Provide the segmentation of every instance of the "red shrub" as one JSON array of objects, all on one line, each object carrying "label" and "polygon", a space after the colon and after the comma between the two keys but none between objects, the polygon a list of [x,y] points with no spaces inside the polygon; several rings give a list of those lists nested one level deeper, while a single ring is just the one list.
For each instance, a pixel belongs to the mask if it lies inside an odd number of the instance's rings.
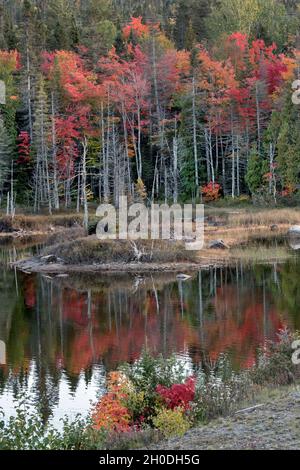
[{"label": "red shrub", "polygon": [[210,182],[202,188],[202,193],[205,201],[207,202],[214,201],[220,198],[221,196],[221,186],[217,183]]},{"label": "red shrub", "polygon": [[189,409],[190,403],[194,400],[195,394],[195,377],[189,377],[184,384],[174,384],[169,388],[164,386],[158,385],[156,391],[162,398],[168,408],[173,409],[181,406],[185,410]]}]

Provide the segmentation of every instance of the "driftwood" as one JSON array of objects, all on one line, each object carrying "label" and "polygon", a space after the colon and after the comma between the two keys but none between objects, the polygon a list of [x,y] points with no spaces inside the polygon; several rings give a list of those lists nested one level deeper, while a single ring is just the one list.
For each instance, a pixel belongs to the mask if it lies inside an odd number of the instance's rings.
[{"label": "driftwood", "polygon": [[261,404],[257,405],[244,409],[238,411],[234,414],[249,413],[266,405],[264,404]]}]

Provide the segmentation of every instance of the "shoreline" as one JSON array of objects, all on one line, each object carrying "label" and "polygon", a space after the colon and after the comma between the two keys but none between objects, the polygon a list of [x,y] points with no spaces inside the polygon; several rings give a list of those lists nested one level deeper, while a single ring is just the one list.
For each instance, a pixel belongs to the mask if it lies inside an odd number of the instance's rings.
[{"label": "shoreline", "polygon": [[[132,247],[125,244],[113,247],[108,244],[98,245],[95,235],[85,235],[74,214],[57,216],[52,219],[46,216],[19,216],[17,228],[14,232],[0,231],[0,243],[22,244],[28,239],[33,245],[35,238],[37,243],[44,242],[44,254],[53,257],[52,261],[45,261],[41,255],[10,262],[10,266],[26,272],[50,274],[95,273],[147,273],[162,272],[183,273],[194,272],[212,267],[217,267],[231,266],[238,262],[261,264],[281,263],[293,258],[300,247],[300,243],[296,242],[293,248],[288,237],[288,231],[293,224],[300,223],[300,211],[280,209],[273,211],[262,210],[250,212],[241,209],[237,212],[217,211],[215,215],[210,215],[205,224],[205,245],[203,249],[193,254],[185,254],[184,249],[166,241],[157,242],[155,255],[151,261],[148,256],[152,249],[151,245],[141,243],[141,249],[140,253],[145,254],[144,259],[135,259]],[[214,242],[222,247],[210,247]],[[146,253],[142,253],[144,245]]]},{"label": "shoreline", "polygon": [[[46,264],[40,263],[38,259],[31,258],[27,260],[22,260],[11,263],[11,267],[15,267],[21,271],[33,273],[56,274],[87,273],[95,273],[99,272],[104,273],[130,273],[169,272],[178,273],[180,272],[185,274],[214,266],[216,266],[217,261],[193,263],[128,263],[112,263],[93,265],[67,265],[54,263],[52,264]],[[218,267],[225,266],[227,263],[218,262]]]},{"label": "shoreline", "polygon": [[[194,263],[183,262],[179,263],[148,263],[144,262],[136,263],[122,263],[114,262],[102,264],[94,264],[70,265],[55,263],[51,264],[45,263],[41,263],[38,258],[32,258],[20,260],[10,263],[10,266],[28,274],[54,274],[59,275],[77,273],[87,273],[91,274],[96,273],[110,273],[114,274],[123,273],[139,273],[143,274],[148,273],[157,273],[166,272],[164,273],[186,274],[193,273],[202,270],[213,268],[218,268],[234,266],[238,262],[242,262],[243,258],[236,257],[220,259],[210,258],[209,257]],[[275,263],[280,264],[292,258],[287,257],[286,259],[271,258],[268,260],[250,260],[250,263],[258,265],[260,264],[271,265]]]},{"label": "shoreline", "polygon": [[274,388],[269,387],[257,392],[251,401],[247,401],[230,415],[213,419],[207,423],[190,429],[184,436],[173,438],[141,447],[140,450],[150,450],[163,451],[174,450],[179,451],[196,450],[300,450],[300,435],[297,423],[300,418],[300,388],[298,383],[293,385]]}]

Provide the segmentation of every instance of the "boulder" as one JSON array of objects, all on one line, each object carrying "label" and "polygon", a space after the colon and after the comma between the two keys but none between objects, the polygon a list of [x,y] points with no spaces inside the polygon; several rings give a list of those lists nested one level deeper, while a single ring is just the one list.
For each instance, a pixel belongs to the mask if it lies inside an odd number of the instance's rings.
[{"label": "boulder", "polygon": [[58,260],[56,256],[56,255],[51,254],[49,255],[43,256],[41,257],[41,261],[47,264],[54,263],[56,263]]},{"label": "boulder", "polygon": [[177,279],[182,281],[186,281],[192,278],[191,277],[191,276],[184,274],[178,274],[176,277]]},{"label": "boulder", "polygon": [[289,244],[290,248],[296,251],[300,250],[300,243],[299,239],[294,239],[296,238],[289,240]]},{"label": "boulder", "polygon": [[229,246],[222,240],[214,240],[209,243],[209,249],[229,249]]},{"label": "boulder", "polygon": [[290,229],[288,231],[289,236],[290,235],[294,235],[295,237],[295,235],[300,236],[300,226],[298,225],[297,225],[290,227]]}]

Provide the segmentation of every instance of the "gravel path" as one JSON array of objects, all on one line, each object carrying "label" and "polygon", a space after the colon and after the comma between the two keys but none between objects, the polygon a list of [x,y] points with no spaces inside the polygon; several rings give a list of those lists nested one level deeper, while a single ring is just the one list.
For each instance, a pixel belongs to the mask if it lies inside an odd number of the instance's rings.
[{"label": "gravel path", "polygon": [[155,449],[173,450],[212,450],[265,449],[300,450],[300,391],[288,392],[285,396],[269,401],[262,406],[251,411],[245,411],[228,418],[216,420],[208,425],[190,430],[183,438],[175,438],[155,446]]}]

